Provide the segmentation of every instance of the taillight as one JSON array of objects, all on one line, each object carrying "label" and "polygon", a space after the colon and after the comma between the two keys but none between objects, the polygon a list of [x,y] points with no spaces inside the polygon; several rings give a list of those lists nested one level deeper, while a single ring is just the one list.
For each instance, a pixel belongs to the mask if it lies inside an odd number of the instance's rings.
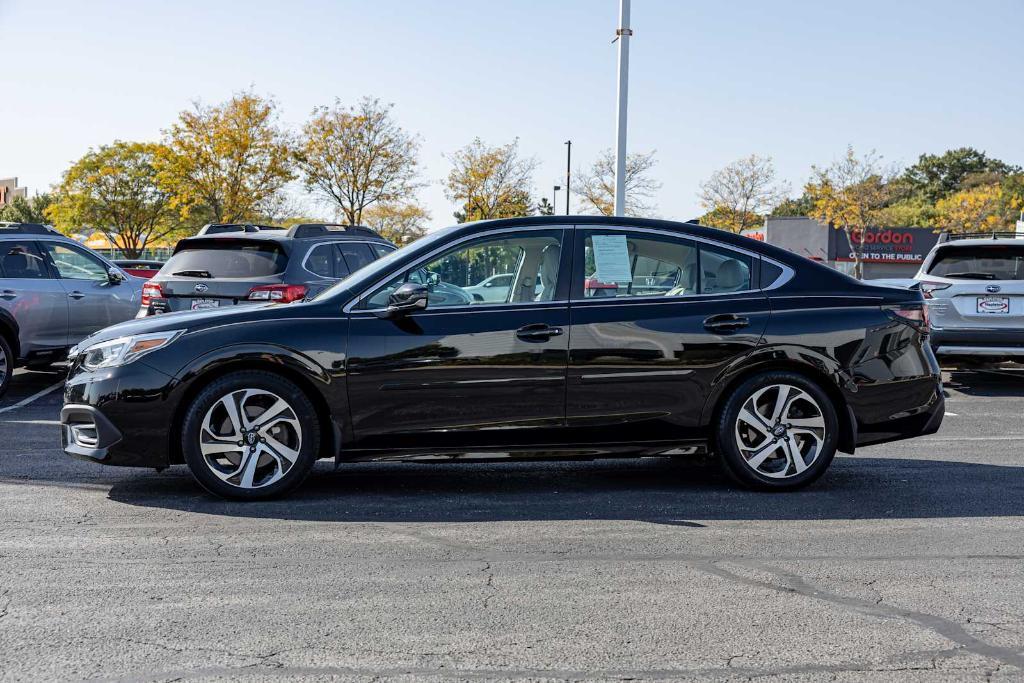
[{"label": "taillight", "polygon": [[154,282],[147,282],[142,286],[141,301],[141,306],[146,307],[150,306],[154,298],[161,298],[163,295],[160,285]]},{"label": "taillight", "polygon": [[920,285],[920,290],[924,298],[929,300],[934,298],[933,292],[948,289],[951,285],[951,283],[946,283],[922,281]]},{"label": "taillight", "polygon": [[896,316],[916,326],[927,330],[929,323],[929,317],[927,305],[922,304],[908,304],[904,305],[888,306],[884,308]]},{"label": "taillight", "polygon": [[301,300],[305,298],[307,291],[307,287],[300,285],[267,285],[252,288],[249,292],[247,299],[251,301],[268,301],[282,303],[288,303]]}]

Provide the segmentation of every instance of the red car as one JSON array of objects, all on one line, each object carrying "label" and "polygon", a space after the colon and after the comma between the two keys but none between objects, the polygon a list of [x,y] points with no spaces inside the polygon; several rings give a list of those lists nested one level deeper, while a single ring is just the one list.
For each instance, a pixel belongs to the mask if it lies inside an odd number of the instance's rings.
[{"label": "red car", "polygon": [[134,276],[147,279],[151,278],[156,275],[163,265],[163,262],[151,260],[118,260],[113,262],[128,273]]}]

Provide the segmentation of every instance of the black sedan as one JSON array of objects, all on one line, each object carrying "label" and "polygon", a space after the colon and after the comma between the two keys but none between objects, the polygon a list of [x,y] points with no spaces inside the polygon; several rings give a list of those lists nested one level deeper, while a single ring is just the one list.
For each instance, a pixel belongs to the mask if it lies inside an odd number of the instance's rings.
[{"label": "black sedan", "polygon": [[[585,458],[716,453],[734,480],[757,489],[796,489],[822,476],[838,450],[934,433],[944,414],[939,369],[927,342],[926,310],[919,292],[864,284],[797,255],[729,233],[687,224],[641,219],[551,216],[464,224],[440,230],[355,272],[309,302],[161,316],[122,324],[97,333],[74,348],[61,418],[63,447],[70,455],[112,465],[155,467],[186,463],[201,486],[221,496],[252,499],[278,495],[298,487],[319,457],[344,461],[464,461],[505,458]],[[500,272],[515,274],[507,294],[500,302],[432,295],[433,291],[461,292]]]}]

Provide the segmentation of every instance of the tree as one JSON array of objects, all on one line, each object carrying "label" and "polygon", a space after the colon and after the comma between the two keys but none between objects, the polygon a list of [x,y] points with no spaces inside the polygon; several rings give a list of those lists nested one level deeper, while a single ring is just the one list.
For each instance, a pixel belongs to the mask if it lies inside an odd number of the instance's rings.
[{"label": "tree", "polygon": [[165,131],[165,145],[160,151],[157,161],[160,182],[173,196],[172,204],[185,219],[199,215],[215,222],[239,222],[258,218],[292,177],[290,138],[279,124],[276,103],[250,92],[240,92],[226,102],[215,106],[204,106],[197,102],[191,110],[182,111],[176,123]]},{"label": "tree", "polygon": [[46,215],[65,231],[87,226],[100,231],[129,258],[137,258],[147,244],[169,234],[178,228],[169,193],[158,182],[155,162],[162,149],[160,144],[117,141],[88,152],[64,173],[53,204],[47,209]]},{"label": "tree", "polygon": [[417,183],[419,140],[399,127],[391,115],[392,105],[385,105],[373,98],[364,98],[357,106],[343,107],[337,100],[333,108],[321,107],[314,109],[312,117],[303,127],[301,139],[295,153],[296,162],[307,190],[336,205],[350,225],[361,224],[364,209],[376,203],[402,203],[408,201],[421,185]]},{"label": "tree", "polygon": [[1000,177],[1015,173],[1020,173],[1020,168],[989,157],[985,153],[970,147],[966,147],[947,151],[941,155],[922,154],[916,163],[905,170],[902,175],[902,179],[907,182],[913,192],[922,194],[932,204],[962,189],[963,182],[970,176],[978,174],[995,174]]},{"label": "tree", "polygon": [[53,196],[49,193],[40,193],[31,198],[15,197],[0,209],[0,221],[44,224],[48,222],[46,211],[53,201]]},{"label": "tree", "polygon": [[[572,191],[582,199],[584,212],[610,216],[614,214],[614,202],[616,162],[614,154],[611,149],[605,149],[587,171],[577,169],[575,181],[572,186]],[[654,157],[656,150],[647,153],[635,153],[627,155],[625,173],[625,214],[631,216],[643,216],[651,214],[657,209],[651,200],[662,185],[651,177],[651,171],[657,163]]]},{"label": "tree", "polygon": [[849,242],[854,258],[854,277],[863,278],[863,253],[866,231],[869,227],[878,225],[879,212],[888,204],[889,192],[887,185],[892,175],[881,168],[881,158],[872,150],[862,157],[857,156],[852,147],[848,147],[845,156],[826,168],[812,167],[812,178],[805,187],[805,192],[814,202],[812,217],[837,229],[843,230]]},{"label": "tree", "polygon": [[770,213],[770,216],[788,217],[803,216],[809,216],[813,209],[814,202],[806,193],[802,193],[799,197],[783,199]]},{"label": "tree", "polygon": [[445,193],[448,198],[463,207],[454,214],[459,222],[530,215],[532,211],[532,175],[538,163],[534,158],[524,158],[519,155],[518,138],[503,146],[489,147],[479,137],[469,144],[447,158],[453,166],[445,182]]},{"label": "tree", "polygon": [[736,161],[717,171],[701,186],[700,195],[701,203],[714,223],[707,223],[716,227],[737,232],[760,225],[764,216],[786,199],[790,191],[788,184],[777,182],[774,167],[770,157],[761,157],[756,154]]},{"label": "tree", "polygon": [[1001,210],[1004,205],[1003,190],[999,183],[962,190],[939,200],[935,207],[939,225],[946,230],[964,232],[981,232],[1008,229],[1011,225]]},{"label": "tree", "polygon": [[378,232],[382,236],[400,246],[404,246],[427,234],[426,222],[430,220],[430,214],[419,205],[411,202],[405,203],[377,203],[367,208],[363,216],[364,223]]},{"label": "tree", "polygon": [[555,208],[546,197],[542,197],[538,203],[536,209],[537,214],[547,216],[554,215]]}]

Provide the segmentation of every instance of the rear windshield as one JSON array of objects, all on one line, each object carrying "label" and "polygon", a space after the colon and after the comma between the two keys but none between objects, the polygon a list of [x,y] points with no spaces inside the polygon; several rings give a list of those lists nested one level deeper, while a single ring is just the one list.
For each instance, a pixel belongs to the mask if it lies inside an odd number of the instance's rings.
[{"label": "rear windshield", "polygon": [[280,274],[286,269],[288,257],[280,246],[273,242],[219,239],[208,241],[198,241],[185,245],[166,262],[160,271],[161,275],[180,275],[186,277],[234,278],[257,278]]},{"label": "rear windshield", "polygon": [[927,272],[935,276],[951,278],[998,280],[1024,280],[1024,245],[992,245],[994,246],[947,247],[939,250]]}]

